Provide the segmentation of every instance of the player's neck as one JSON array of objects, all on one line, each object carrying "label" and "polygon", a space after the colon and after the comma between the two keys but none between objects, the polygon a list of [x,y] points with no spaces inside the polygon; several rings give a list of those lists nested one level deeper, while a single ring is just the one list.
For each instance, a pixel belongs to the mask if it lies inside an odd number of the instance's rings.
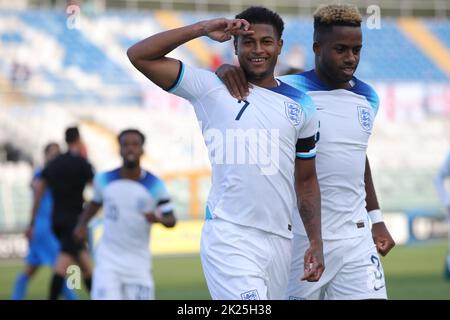
[{"label": "player's neck", "polygon": [[133,168],[128,168],[124,166],[123,165],[120,171],[120,176],[125,179],[135,180],[139,180],[141,176],[141,170],[140,166],[137,166]]},{"label": "player's neck", "polygon": [[249,78],[248,81],[257,86],[264,88],[270,88],[277,87],[279,84],[273,75],[270,77],[269,77],[261,79]]},{"label": "player's neck", "polygon": [[336,82],[318,67],[317,66],[314,70],[315,73],[319,79],[321,81],[325,84],[331,88],[336,89],[351,89],[352,86],[350,82]]}]

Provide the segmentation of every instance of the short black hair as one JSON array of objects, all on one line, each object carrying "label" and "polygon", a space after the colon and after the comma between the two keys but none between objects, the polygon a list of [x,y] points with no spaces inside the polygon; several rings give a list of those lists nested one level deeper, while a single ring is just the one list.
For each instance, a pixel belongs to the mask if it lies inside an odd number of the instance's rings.
[{"label": "short black hair", "polygon": [[331,31],[333,26],[344,26],[361,27],[362,17],[357,7],[353,5],[345,4],[331,4],[329,5],[322,5],[315,11],[314,16],[314,41],[318,41],[321,34],[327,33]]},{"label": "short black hair", "polygon": [[70,127],[66,129],[65,134],[65,139],[66,143],[70,144],[76,142],[80,139],[80,134],[78,128],[79,127]]},{"label": "short black hair", "polygon": [[275,29],[280,40],[284,29],[284,23],[281,17],[275,12],[268,9],[264,7],[258,6],[251,6],[235,16],[236,19],[243,19],[247,20],[251,24],[267,24],[272,25]]},{"label": "short black hair", "polygon": [[144,145],[145,141],[145,135],[140,131],[136,129],[127,129],[122,131],[121,131],[118,136],[118,140],[119,144],[121,144],[121,140],[123,136],[130,133],[139,135],[141,139],[141,145]]}]

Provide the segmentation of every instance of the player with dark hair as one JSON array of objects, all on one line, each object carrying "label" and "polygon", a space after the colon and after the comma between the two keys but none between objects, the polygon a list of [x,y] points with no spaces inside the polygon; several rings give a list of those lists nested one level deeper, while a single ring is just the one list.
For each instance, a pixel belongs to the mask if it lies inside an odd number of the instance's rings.
[{"label": "player with dark hair", "polygon": [[[50,190],[46,189],[35,217],[32,218],[33,223],[28,227],[26,234],[29,241],[29,246],[28,253],[25,259],[26,263],[25,270],[17,276],[12,295],[12,299],[17,300],[25,299],[27,286],[30,280],[41,266],[48,266],[53,267],[60,249],[60,244],[54,235],[51,227],[53,200]],[[47,144],[44,149],[45,166],[52,160],[60,154],[60,149],[57,143],[52,142]],[[75,292],[64,285],[63,290],[63,294],[66,300],[75,300],[78,298]],[[31,184],[33,191],[34,196],[37,182],[41,178],[42,172],[42,167],[35,171]]]},{"label": "player with dark hair", "polygon": [[120,154],[123,160],[122,166],[114,170],[96,174],[94,181],[94,193],[93,198],[86,207],[80,218],[74,233],[79,240],[86,239],[88,223],[103,205],[104,211],[103,234],[95,250],[95,264],[91,297],[95,299],[132,300],[143,300],[154,299],[154,285],[151,273],[151,256],[149,250],[149,236],[152,223],[160,223],[166,227],[174,227],[176,220],[168,192],[162,180],[147,171],[142,169],[140,165],[140,159],[143,154],[144,136],[139,130],[129,129],[121,132],[118,137],[120,146]]},{"label": "player with dark hair", "polygon": [[[315,140],[318,124],[314,105],[304,93],[274,78],[274,69],[282,47],[283,20],[276,13],[261,7],[251,7],[237,15],[235,19],[212,19],[154,35],[132,46],[127,53],[133,65],[149,79],[163,89],[187,99],[192,103],[208,149],[212,168],[212,187],[207,201],[206,218],[202,233],[200,254],[207,284],[213,299],[283,299],[286,290],[291,259],[292,231],[292,216],[297,200],[301,211],[301,215],[309,237],[309,247],[303,251],[305,262],[303,278],[309,281],[317,281],[324,270],[320,224],[320,196],[315,169]],[[218,42],[230,40],[234,35],[234,48],[244,72],[255,88],[245,101],[234,99],[214,73],[187,65],[180,61],[166,57],[169,52],[186,42],[205,35]]]},{"label": "player with dark hair", "polygon": [[[347,5],[328,5],[319,8],[314,15],[314,37],[315,69],[304,73],[280,77],[281,80],[311,96],[318,110],[320,129],[317,145],[317,170],[321,193],[322,205],[322,226],[325,261],[327,268],[319,281],[315,283],[300,281],[302,271],[301,266],[303,259],[301,253],[307,245],[308,239],[301,221],[294,214],[294,247],[291,273],[287,297],[291,299],[386,299],[384,274],[377,251],[382,255],[386,255],[395,244],[383,221],[372,180],[370,168],[366,153],[368,143],[379,104],[378,96],[369,85],[353,76],[358,65],[362,46],[361,17],[356,7]],[[234,96],[244,99],[248,91],[248,85],[243,71],[233,66],[223,66],[217,72]],[[370,231],[369,216],[372,223],[372,232]]]},{"label": "player with dark hair", "polygon": [[[91,278],[91,268],[89,255],[84,243],[74,240],[73,233],[78,218],[82,211],[84,202],[83,193],[85,186],[92,180],[94,173],[91,165],[81,154],[83,150],[83,144],[77,127],[71,127],[66,130],[65,137],[68,147],[68,152],[58,156],[45,167],[42,173],[42,178],[36,186],[36,195],[33,204],[32,213],[32,217],[35,217],[45,190],[48,186],[51,191],[54,201],[52,216],[52,228],[61,245],[61,251],[58,256],[54,269],[49,298],[54,299],[58,298],[64,285],[64,281],[68,267],[73,264],[78,264],[81,269],[86,287],[90,290]],[[34,225],[34,218],[31,224]]]}]

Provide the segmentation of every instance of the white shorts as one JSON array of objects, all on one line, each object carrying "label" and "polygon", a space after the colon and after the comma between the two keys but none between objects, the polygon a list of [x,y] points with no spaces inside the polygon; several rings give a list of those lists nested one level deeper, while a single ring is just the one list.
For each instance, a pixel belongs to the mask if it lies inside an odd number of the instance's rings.
[{"label": "white shorts", "polygon": [[250,227],[241,226],[218,218],[205,221],[202,232],[200,253],[203,269],[210,294],[214,300],[280,300],[284,298],[287,287],[292,248],[292,240],[270,233]]},{"label": "white shorts", "polygon": [[133,277],[122,275],[118,272],[109,269],[104,267],[96,266],[93,273],[93,281],[91,293],[91,299],[96,300],[154,300],[155,297],[153,281],[150,276],[144,277]]},{"label": "white shorts", "polygon": [[325,270],[321,278],[318,282],[313,282],[301,281],[303,274],[303,270],[304,254],[309,245],[308,237],[294,234],[293,254],[287,294],[287,299],[293,300],[298,299],[309,299],[314,300],[321,299],[338,300],[387,299],[384,274],[383,268],[370,232],[365,236],[356,238],[339,240],[323,240],[325,266]]}]

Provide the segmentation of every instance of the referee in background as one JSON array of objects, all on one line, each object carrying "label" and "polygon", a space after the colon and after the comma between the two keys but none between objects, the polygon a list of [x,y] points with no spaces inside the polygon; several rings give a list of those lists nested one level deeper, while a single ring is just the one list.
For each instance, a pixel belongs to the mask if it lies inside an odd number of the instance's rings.
[{"label": "referee in background", "polygon": [[69,127],[65,133],[65,140],[68,146],[68,151],[62,154],[46,165],[42,173],[42,177],[36,191],[36,196],[33,203],[32,214],[31,231],[33,226],[35,216],[46,187],[50,188],[54,199],[54,203],[52,215],[52,228],[55,235],[61,243],[61,250],[55,264],[53,276],[51,283],[49,299],[56,300],[62,291],[67,268],[71,265],[76,264],[80,267],[86,287],[90,292],[91,286],[91,280],[92,268],[87,249],[84,243],[76,240],[73,236],[73,231],[76,225],[78,218],[82,211],[84,201],[83,196],[83,192],[87,184],[91,182],[94,175],[93,169],[91,165],[85,157],[85,151],[79,131],[77,127]]}]

